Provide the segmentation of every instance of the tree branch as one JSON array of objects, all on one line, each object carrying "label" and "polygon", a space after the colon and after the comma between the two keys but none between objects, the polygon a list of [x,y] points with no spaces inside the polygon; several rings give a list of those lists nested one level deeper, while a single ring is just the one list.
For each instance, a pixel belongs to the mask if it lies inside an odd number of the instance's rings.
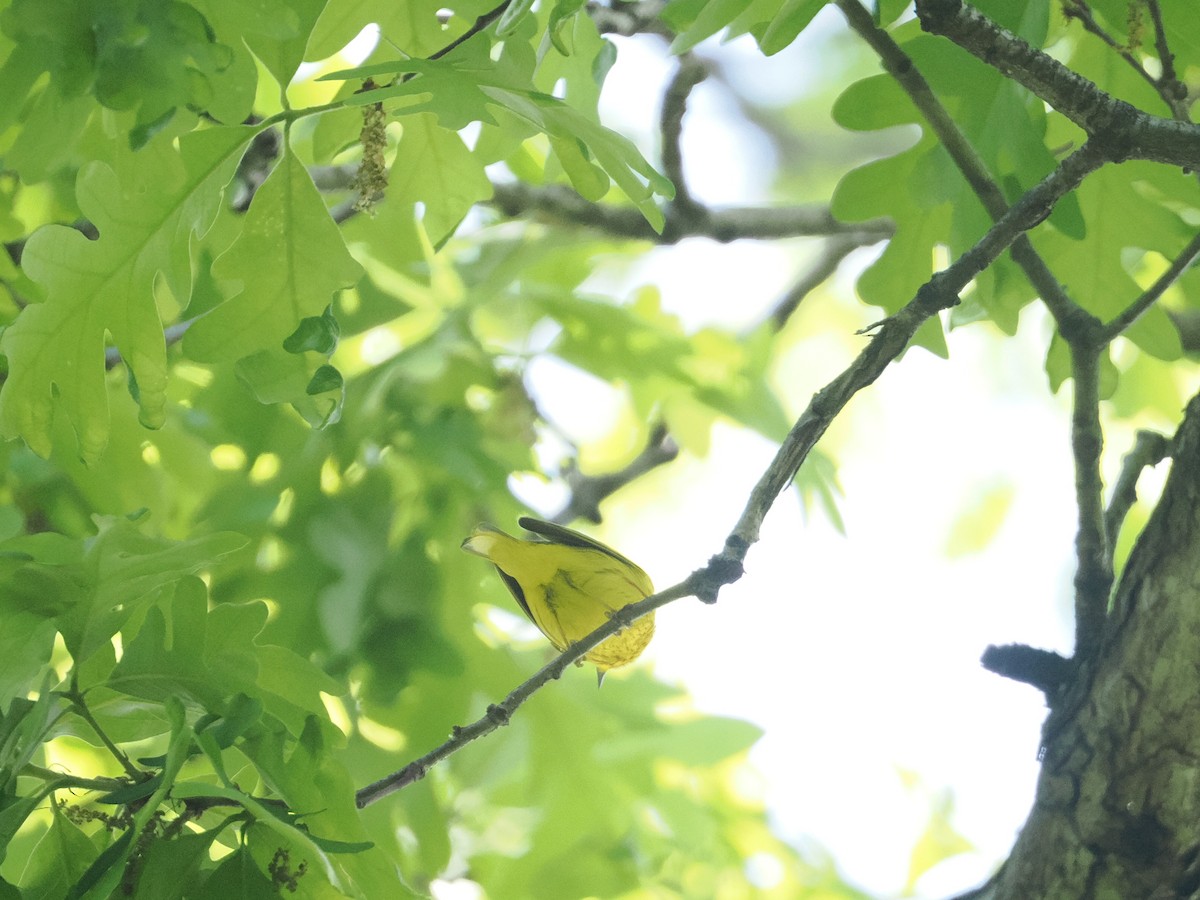
[{"label": "tree branch", "polygon": [[574,464],[568,469],[565,480],[571,493],[568,503],[550,520],[557,523],[566,524],[581,518],[593,523],[601,523],[600,503],[626,485],[652,470],[676,459],[680,448],[670,436],[665,425],[659,424],[653,430],[645,448],[626,466],[617,472],[594,476],[584,475]]},{"label": "tree branch", "polygon": [[[1078,521],[1076,540],[1077,569],[1074,580],[1076,629],[1075,636],[1075,656],[1084,661],[1098,652],[1102,640],[1113,581],[1113,547],[1120,524],[1135,498],[1136,475],[1141,465],[1130,475],[1125,471],[1108,511],[1104,509],[1101,469],[1103,434],[1099,416],[1100,392],[1100,359],[1111,340],[1140,316],[1187,267],[1200,250],[1199,233],[1161,278],[1110,324],[1061,330],[1070,350],[1074,389],[1071,429]],[[1126,468],[1137,463],[1137,457],[1131,462],[1127,457]],[[1081,318],[1076,324],[1085,324]]]},{"label": "tree branch", "polygon": [[406,786],[425,777],[431,767],[464,747],[469,743],[507,724],[517,709],[544,685],[559,678],[566,669],[603,641],[629,626],[635,620],[677,599],[716,591],[720,584],[728,583],[740,576],[740,571],[730,572],[715,559],[708,566],[694,573],[682,582],[614,612],[606,623],[581,640],[575,643],[515,689],[501,703],[490,705],[482,717],[465,726],[455,726],[448,741],[399,770],[357,791],[355,797],[357,806],[361,809]]},{"label": "tree branch", "polygon": [[1193,169],[1200,169],[1200,127],[1147,114],[1103,91],[1095,84],[990,20],[976,9],[958,0],[917,0],[916,9],[922,26],[926,31],[944,36],[1031,91],[1084,130],[1092,143],[1102,146],[1108,159],[1115,162],[1137,158]]},{"label": "tree branch", "polygon": [[1065,159],[1050,175],[1029,191],[966,253],[924,285],[911,302],[880,325],[871,341],[851,366],[816,395],[797,421],[766,472],[753,489],[744,511],[726,545],[726,554],[741,563],[749,546],[757,541],[761,521],[779,493],[789,484],[800,466],[832,420],[858,391],[873,382],[888,364],[903,351],[919,327],[934,314],[957,303],[957,295],[969,281],[1000,255],[1022,233],[1044,219],[1059,198],[1075,188],[1084,177],[1105,163],[1101,151],[1088,143]]},{"label": "tree branch", "polygon": [[[986,164],[936,96],[929,84],[910,58],[885,30],[877,27],[871,14],[858,0],[835,0],[852,28],[878,54],[885,69],[905,91],[927,122],[994,222],[1006,213],[1008,204],[999,186],[989,172]],[[1025,235],[1021,235],[1012,245],[1011,254],[1057,322],[1061,323],[1078,314],[1078,308]]]},{"label": "tree branch", "polygon": [[774,239],[788,237],[845,234],[888,236],[893,227],[885,219],[849,224],[837,221],[826,206],[814,205],[779,207],[734,207],[709,210],[701,217],[689,216],[683,222],[669,205],[665,211],[666,224],[661,234],[656,233],[636,208],[588,202],[568,187],[560,185],[537,187],[520,182],[494,183],[494,194],[489,203],[511,218],[534,211],[558,221],[593,228],[615,236],[670,245],[688,237],[706,237],[725,243],[741,239]]},{"label": "tree branch", "polygon": [[[845,235],[855,240],[857,246],[873,243],[892,234],[891,222],[881,219],[844,224],[833,217],[827,206],[813,205],[778,207],[738,207],[711,209],[689,199],[690,209],[682,212],[676,204],[670,204],[663,210],[666,223],[662,234],[656,233],[635,207],[596,203],[586,200],[566,185],[535,186],[524,182],[493,182],[493,197],[485,202],[506,216],[514,218],[531,213],[538,213],[557,221],[595,229],[618,237],[651,241],[668,246],[688,237],[706,237],[725,243],[741,239],[773,239],[808,236]],[[322,191],[349,190],[356,171],[355,166],[313,166],[309,173]],[[351,200],[332,208],[331,215],[335,221],[343,221],[353,215]]]},{"label": "tree branch", "polygon": [[614,612],[607,622],[555,658],[474,723],[453,729],[450,739],[402,769],[357,791],[356,802],[360,809],[426,776],[430,767],[506,723],[523,702],[593,648],[648,613],[680,598],[693,596],[708,604],[716,601],[721,587],[737,580],[743,573],[743,562],[751,545],[757,541],[763,518],[835,416],[859,390],[874,382],[886,367],[901,354],[922,323],[958,302],[958,292],[1022,233],[1042,221],[1059,198],[1076,187],[1087,174],[1103,165],[1103,153],[1087,144],[1065,159],[1054,171],[1019,200],[970,250],[924,285],[904,308],[881,323],[857,359],[814,397],[753,489],[744,510],[721,551],[680,583]]},{"label": "tree branch", "polygon": [[1158,300],[1168,287],[1185,272],[1200,252],[1200,232],[1198,232],[1160,277],[1128,307],[1111,321],[1103,326],[1100,336],[1106,343],[1122,333],[1129,327]]},{"label": "tree branch", "polygon": [[1135,445],[1123,459],[1122,467],[1105,514],[1105,529],[1108,536],[1110,555],[1109,565],[1112,566],[1112,549],[1129,510],[1137,499],[1137,483],[1143,469],[1157,466],[1169,454],[1169,442],[1165,436],[1149,430],[1139,430],[1136,435]]},{"label": "tree branch", "polygon": [[1112,49],[1154,88],[1177,121],[1187,121],[1187,87],[1178,81],[1174,66],[1174,59],[1169,47],[1159,5],[1157,0],[1145,0],[1155,26],[1155,47],[1161,66],[1161,75],[1154,77],[1137,58],[1130,48],[1119,42],[1100,26],[1086,0],[1063,0],[1063,12],[1066,17],[1080,21],[1087,31],[1097,36]]},{"label": "tree branch", "polygon": [[684,217],[701,209],[689,192],[684,174],[681,147],[682,121],[686,111],[688,97],[695,86],[705,79],[707,73],[704,65],[689,53],[679,57],[677,68],[664,93],[660,112],[661,158],[664,173],[675,185],[675,196],[671,204],[677,214]]},{"label": "tree branch", "polygon": [[1159,82],[1145,68],[1128,47],[1115,39],[1097,21],[1089,4],[1084,0],[1063,0],[1062,9],[1064,17],[1080,22],[1086,31],[1096,36],[1115,52],[1144,80],[1157,91],[1161,93]]},{"label": "tree branch", "polygon": [[1099,648],[1113,580],[1113,574],[1103,504],[1103,486],[1100,470],[1103,434],[1099,419],[1099,362],[1106,345],[1081,340],[1069,341],[1074,389],[1071,428],[1071,441],[1075,465],[1075,482],[1078,519],[1076,542],[1077,567],[1074,579],[1075,635],[1075,658],[1088,659]]},{"label": "tree branch", "polygon": [[586,7],[587,13],[601,33],[628,36],[646,33],[655,34],[670,40],[674,34],[662,23],[661,14],[666,5],[665,0],[641,0],[641,2],[621,2],[617,1],[610,6],[595,2],[589,2]]},{"label": "tree branch", "polygon": [[436,60],[442,58],[467,41],[484,30],[501,16],[513,0],[505,0],[495,7],[479,16],[473,24],[463,33],[427,57],[426,60]]},{"label": "tree branch", "polygon": [[1155,34],[1155,45],[1161,68],[1161,74],[1157,80],[1158,90],[1172,110],[1175,118],[1181,121],[1188,121],[1188,87],[1178,79],[1174,63],[1174,55],[1170,50],[1160,7],[1159,0],[1146,0],[1154,24]]},{"label": "tree branch", "polygon": [[825,241],[822,252],[806,273],[789,289],[772,310],[769,317],[775,330],[781,330],[807,296],[835,273],[843,260],[853,251],[881,239],[873,237],[864,239],[862,235],[847,234],[832,236]]},{"label": "tree branch", "polygon": [[1007,678],[1032,685],[1044,693],[1049,704],[1061,685],[1068,680],[1073,669],[1072,661],[1055,652],[1020,644],[988,645],[981,658],[981,663],[987,670]]}]

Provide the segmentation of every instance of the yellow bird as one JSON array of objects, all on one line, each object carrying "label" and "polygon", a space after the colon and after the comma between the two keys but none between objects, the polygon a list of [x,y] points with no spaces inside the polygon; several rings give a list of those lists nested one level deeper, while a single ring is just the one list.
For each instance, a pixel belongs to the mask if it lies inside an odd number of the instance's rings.
[{"label": "yellow bird", "polygon": [[[462,545],[463,550],[490,560],[524,612],[560,652],[606,622],[613,612],[655,592],[650,579],[641,568],[611,548],[574,530],[530,517],[521,517],[517,524],[540,537],[532,540],[519,540],[487,524],[478,526]],[[597,666],[600,683],[606,670],[631,663],[643,652],[654,632],[654,616],[652,612],[590,650],[584,658]]]}]

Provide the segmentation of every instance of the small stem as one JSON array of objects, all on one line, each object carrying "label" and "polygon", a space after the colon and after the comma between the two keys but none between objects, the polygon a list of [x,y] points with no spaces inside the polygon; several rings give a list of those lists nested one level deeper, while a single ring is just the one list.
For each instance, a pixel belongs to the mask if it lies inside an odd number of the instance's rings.
[{"label": "small stem", "polygon": [[82,693],[74,686],[62,695],[69,701],[73,709],[92,729],[101,742],[117,760],[128,776],[135,781],[140,781],[145,778],[145,774],[135,766],[123,751],[110,739],[94,717],[87,705]]},{"label": "small stem", "polygon": [[1121,334],[1158,300],[1168,287],[1185,272],[1200,252],[1200,232],[1198,232],[1162,275],[1133,303],[1102,328],[1101,337],[1106,343]]},{"label": "small stem", "polygon": [[30,763],[21,768],[20,775],[37,778],[52,784],[54,789],[73,788],[84,790],[104,791],[109,792],[128,786],[128,782],[122,779],[102,777],[90,778],[70,775]]}]

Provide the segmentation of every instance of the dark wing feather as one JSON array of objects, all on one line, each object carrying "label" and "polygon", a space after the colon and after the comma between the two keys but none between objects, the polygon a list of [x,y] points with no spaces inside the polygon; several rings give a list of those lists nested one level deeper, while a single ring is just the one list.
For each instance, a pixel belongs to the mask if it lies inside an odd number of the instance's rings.
[{"label": "dark wing feather", "polygon": [[526,516],[518,518],[518,524],[527,530],[545,538],[550,542],[578,548],[598,551],[638,571],[642,571],[636,564],[611,548],[581,533],[557,524]]},{"label": "dark wing feather", "polygon": [[517,580],[505,572],[498,566],[495,567],[503,582],[508,588],[521,608],[530,620],[536,625],[537,623],[534,618],[526,599],[522,588]]}]

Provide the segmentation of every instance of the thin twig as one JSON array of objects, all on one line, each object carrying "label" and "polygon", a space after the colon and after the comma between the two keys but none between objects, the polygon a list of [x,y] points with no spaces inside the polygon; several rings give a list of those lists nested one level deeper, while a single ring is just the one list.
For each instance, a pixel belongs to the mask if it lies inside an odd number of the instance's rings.
[{"label": "thin twig", "polygon": [[1158,89],[1160,94],[1172,110],[1175,119],[1186,122],[1190,121],[1189,116],[1188,86],[1179,79],[1174,64],[1174,55],[1170,49],[1159,2],[1155,0],[1146,0],[1155,29],[1155,45],[1161,68],[1161,73],[1158,79]]},{"label": "thin twig", "polygon": [[683,169],[683,157],[681,149],[682,121],[687,109],[687,102],[692,90],[705,78],[707,73],[703,64],[691,54],[680,55],[676,70],[664,92],[660,114],[661,156],[664,174],[671,180],[675,187],[675,196],[672,204],[682,216],[697,212],[701,208],[692,198],[688,189]]},{"label": "thin twig", "polygon": [[680,583],[615,612],[609,621],[570,647],[470,725],[454,728],[448,741],[394,773],[356,792],[356,802],[360,809],[425,776],[430,767],[507,722],[522,703],[594,647],[648,613],[675,600],[692,595],[707,603],[715,602],[722,587],[741,578],[746,553],[758,539],[762,521],[785,486],[792,482],[798,469],[829,424],[857,392],[874,382],[888,365],[900,355],[923,322],[958,302],[958,293],[1023,232],[1043,220],[1058,199],[1076,187],[1085,176],[1105,163],[1101,151],[1087,144],[1068,157],[1050,174],[1018,201],[970,250],[927,282],[904,308],[883,322],[853,363],[813,397],[751,493],[745,508],[725,542],[723,550]]},{"label": "thin twig", "polygon": [[513,0],[505,0],[494,8],[480,15],[472,25],[462,34],[426,58],[428,60],[436,60],[442,58],[467,41],[484,30],[501,16]]},{"label": "thin twig", "polygon": [[399,770],[357,791],[356,804],[361,809],[406,786],[425,777],[431,767],[464,747],[469,743],[507,724],[517,709],[544,685],[559,678],[567,668],[600,643],[627,627],[635,620],[677,599],[716,589],[712,579],[722,577],[719,566],[711,566],[693,574],[678,584],[616,611],[605,624],[571,646],[515,689],[500,703],[489,706],[483,716],[468,725],[453,728],[450,738],[438,747]]},{"label": "thin twig", "polygon": [[1105,516],[1105,528],[1108,538],[1111,565],[1111,557],[1121,526],[1137,498],[1137,483],[1143,470],[1158,465],[1169,453],[1169,441],[1164,435],[1148,430],[1138,430],[1134,446],[1124,458]]},{"label": "thin twig", "polygon": [[1066,17],[1080,22],[1085,30],[1097,37],[1113,50],[1142,78],[1146,81],[1159,93],[1160,87],[1157,80],[1145,68],[1128,47],[1111,36],[1097,21],[1089,4],[1083,0],[1066,0],[1063,4],[1063,12]]},{"label": "thin twig", "polygon": [[1168,287],[1186,271],[1200,252],[1200,232],[1198,232],[1175,259],[1164,273],[1141,295],[1129,306],[1112,320],[1104,325],[1100,335],[1106,343],[1124,332],[1129,327],[1158,300]]},{"label": "thin twig", "polygon": [[1160,7],[1158,0],[1147,0],[1147,4],[1155,29],[1155,45],[1161,68],[1161,80],[1165,82],[1175,82],[1177,78],[1174,62],[1174,54],[1170,51]]},{"label": "thin twig", "polygon": [[1187,121],[1187,109],[1186,104],[1187,88],[1177,78],[1174,67],[1174,60],[1168,44],[1160,10],[1156,0],[1147,0],[1155,28],[1155,47],[1161,66],[1161,73],[1157,78],[1149,72],[1128,46],[1116,40],[1096,20],[1089,4],[1083,0],[1065,0],[1063,7],[1064,13],[1067,17],[1081,22],[1085,30],[1098,37],[1121,57],[1141,77],[1149,83],[1159,95],[1176,120]]},{"label": "thin twig", "polygon": [[865,238],[860,235],[833,235],[825,241],[823,249],[817,259],[798,281],[788,290],[771,311],[769,318],[775,330],[782,329],[808,295],[832,276],[846,257],[855,250],[875,242],[883,238],[874,236]]},{"label": "thin twig", "polygon": [[593,476],[585,475],[574,465],[566,473],[566,483],[571,492],[567,504],[550,520],[562,524],[567,524],[581,518],[594,523],[601,523],[600,503],[626,485],[649,472],[676,459],[680,448],[670,436],[665,425],[660,424],[655,426],[645,447],[630,463],[617,472]]}]

